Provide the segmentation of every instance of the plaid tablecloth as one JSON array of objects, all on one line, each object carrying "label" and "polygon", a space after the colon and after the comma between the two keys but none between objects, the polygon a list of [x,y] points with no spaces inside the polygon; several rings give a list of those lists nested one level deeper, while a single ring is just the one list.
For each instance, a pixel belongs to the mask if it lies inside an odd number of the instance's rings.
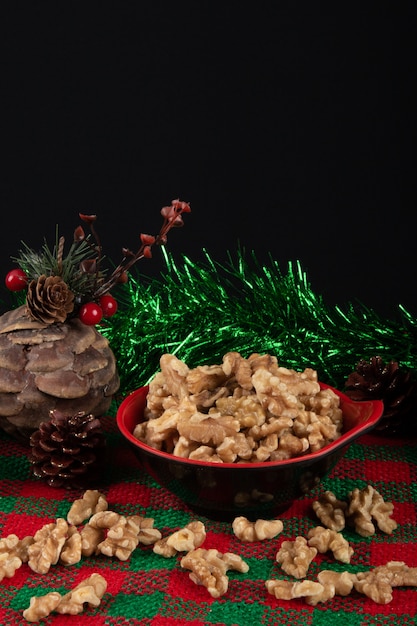
[{"label": "plaid tablecloth", "polygon": [[[75,566],[53,565],[47,575],[36,574],[25,562],[11,578],[4,578],[0,583],[0,626],[28,624],[21,614],[33,597],[54,590],[65,593],[95,571],[106,578],[108,587],[98,608],[86,608],[80,616],[50,615],[41,623],[59,625],[67,624],[104,625],[141,624],[149,626],[262,625],[274,626],[280,624],[324,626],[367,625],[381,624],[403,626],[417,623],[417,587],[395,587],[391,603],[378,604],[354,590],[348,597],[335,596],[332,600],[314,607],[307,605],[303,599],[280,601],[268,593],[265,587],[265,579],[283,577],[283,573],[274,556],[283,540],[307,535],[308,530],[319,523],[312,510],[311,503],[322,491],[329,489],[343,500],[353,488],[371,485],[387,500],[394,503],[394,518],[399,525],[390,536],[378,530],[371,538],[363,538],[351,530],[343,531],[354,550],[350,565],[336,562],[330,553],[317,556],[309,567],[308,578],[315,579],[320,569],[360,572],[393,560],[404,561],[410,566],[417,567],[417,440],[391,439],[375,435],[366,435],[353,444],[334,470],[311,494],[296,501],[281,517],[285,529],[276,539],[244,544],[234,536],[230,523],[211,520],[197,516],[177,499],[142,472],[133,453],[119,434],[113,416],[103,421],[107,437],[108,459],[101,489],[107,498],[110,509],[124,515],[137,514],[154,519],[154,525],[164,536],[197,518],[204,522],[208,534],[202,547],[238,553],[247,563],[250,569],[246,574],[229,571],[229,586],[226,594],[217,599],[212,598],[204,587],[196,585],[180,565],[180,556],[165,558],[154,553],[151,546],[138,545],[127,562],[103,555],[84,558]],[[4,433],[0,433],[0,538],[12,533],[21,538],[33,534],[45,524],[66,516],[72,503],[83,492],[53,488],[32,476],[28,459],[28,449]]]}]

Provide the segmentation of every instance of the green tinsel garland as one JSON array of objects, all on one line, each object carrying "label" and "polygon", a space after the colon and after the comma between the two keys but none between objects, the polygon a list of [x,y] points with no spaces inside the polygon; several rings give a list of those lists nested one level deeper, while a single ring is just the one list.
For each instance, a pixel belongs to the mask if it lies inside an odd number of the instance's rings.
[{"label": "green tinsel garland", "polygon": [[184,256],[180,266],[173,261],[172,256],[163,249],[166,268],[158,280],[131,275],[129,284],[118,295],[119,311],[103,330],[109,341],[117,360],[121,378],[120,394],[124,394],[147,383],[159,369],[159,358],[166,352],[173,353],[190,366],[219,363],[226,352],[236,350],[246,357],[255,352],[277,355],[280,365],[298,370],[308,367],[316,368],[320,380],[343,390],[346,378],[359,360],[378,355],[387,360],[395,360],[408,369],[415,370],[417,366],[417,322],[400,304],[401,322],[385,320],[365,306],[349,304],[346,309],[326,306],[321,296],[314,294],[299,262],[289,263],[285,275],[272,257],[268,264],[259,264],[253,251],[248,260],[240,249],[233,259],[229,252],[227,264],[218,263],[205,251],[205,261],[196,263]]}]

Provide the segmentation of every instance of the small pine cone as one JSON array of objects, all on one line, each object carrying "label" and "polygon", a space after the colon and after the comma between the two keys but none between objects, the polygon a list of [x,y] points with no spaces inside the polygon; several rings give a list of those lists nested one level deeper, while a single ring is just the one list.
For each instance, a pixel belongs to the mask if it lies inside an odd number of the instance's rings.
[{"label": "small pine cone", "polygon": [[51,324],[57,322],[65,322],[67,315],[73,311],[74,307],[74,294],[60,276],[50,276],[42,275],[36,280],[32,280],[28,286],[26,301],[27,311],[32,318],[46,324]]},{"label": "small pine cone", "polygon": [[380,356],[373,356],[368,362],[363,359],[358,362],[355,369],[348,377],[345,384],[345,392],[347,396],[356,401],[381,399],[384,404],[384,410],[382,418],[376,427],[378,431],[388,434],[409,434],[409,430],[416,430],[417,422],[415,412],[417,408],[417,384],[412,378],[411,372],[405,369],[401,369],[396,360],[385,363]]},{"label": "small pine cone", "polygon": [[91,414],[80,412],[72,416],[68,416],[56,410],[51,410],[50,415],[50,421],[41,423],[38,429],[30,437],[31,454],[29,459],[32,465],[32,472],[36,477],[45,479],[49,486],[74,488],[81,487],[85,488],[91,486],[99,477],[103,459],[103,452],[105,445],[105,437],[102,431],[100,420]]}]

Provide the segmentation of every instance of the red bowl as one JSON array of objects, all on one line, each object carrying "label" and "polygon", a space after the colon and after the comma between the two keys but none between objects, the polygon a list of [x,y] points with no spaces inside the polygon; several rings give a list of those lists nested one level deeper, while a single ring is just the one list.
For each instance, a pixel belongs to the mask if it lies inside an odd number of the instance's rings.
[{"label": "red bowl", "polygon": [[[191,509],[212,519],[229,520],[238,515],[244,515],[250,519],[274,517],[288,508],[296,498],[312,490],[328,473],[345,453],[352,442],[375,427],[382,416],[384,407],[382,401],[354,401],[338,390],[330,387],[339,397],[343,416],[343,433],[338,439],[317,451],[287,460],[243,463],[212,463],[177,457],[171,454],[157,450],[137,439],[133,434],[135,426],[143,420],[148,390],[146,386],[134,391],[123,400],[117,411],[117,424],[121,433],[133,448],[142,468],[160,485],[174,494]],[[320,383],[321,388],[330,388],[326,384]]]}]

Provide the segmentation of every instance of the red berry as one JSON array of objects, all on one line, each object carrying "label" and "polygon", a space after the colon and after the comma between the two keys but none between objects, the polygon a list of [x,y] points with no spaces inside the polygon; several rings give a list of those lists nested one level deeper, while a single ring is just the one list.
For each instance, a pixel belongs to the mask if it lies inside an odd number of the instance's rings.
[{"label": "red berry", "polygon": [[26,288],[28,282],[28,278],[24,271],[20,269],[13,269],[6,275],[5,282],[7,288],[11,291],[20,291]]},{"label": "red berry", "polygon": [[79,312],[79,317],[82,322],[87,325],[93,325],[98,324],[101,320],[103,316],[103,312],[101,308],[97,303],[93,302],[89,302],[82,306]]},{"label": "red berry", "polygon": [[117,302],[115,298],[109,294],[107,294],[100,297],[99,303],[101,308],[103,312],[103,316],[107,318],[112,316],[116,313],[118,306]]}]

